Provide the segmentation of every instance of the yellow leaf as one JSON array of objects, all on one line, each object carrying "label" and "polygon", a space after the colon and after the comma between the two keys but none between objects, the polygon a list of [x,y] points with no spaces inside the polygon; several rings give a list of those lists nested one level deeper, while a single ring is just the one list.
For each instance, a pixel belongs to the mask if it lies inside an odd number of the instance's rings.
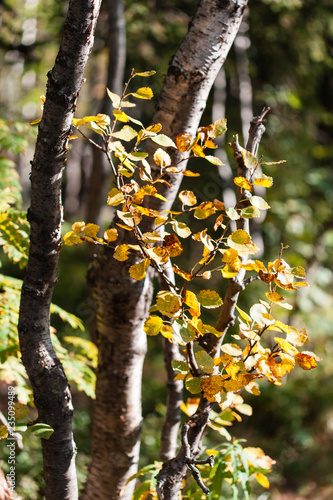
[{"label": "yellow leaf", "polygon": [[149,260],[151,259],[144,259],[144,260],[137,264],[132,265],[129,269],[129,275],[136,280],[140,280],[144,278],[146,275],[146,270],[149,266],[151,261]]},{"label": "yellow leaf", "polygon": [[157,335],[160,331],[163,324],[163,319],[156,315],[150,315],[145,321],[143,329],[147,335],[153,336]]},{"label": "yellow leaf", "polygon": [[117,237],[118,237],[118,233],[117,229],[113,228],[111,229],[109,229],[104,232],[104,239],[110,242],[116,241]]},{"label": "yellow leaf", "polygon": [[254,185],[258,185],[266,188],[270,188],[273,184],[273,180],[272,177],[267,176],[264,174],[260,174],[260,177],[257,177],[253,182]]},{"label": "yellow leaf", "polygon": [[294,327],[288,327],[287,336],[287,340],[291,343],[296,346],[302,346],[308,343],[310,339],[309,336],[304,328],[299,331]]},{"label": "yellow leaf", "polygon": [[283,301],[284,299],[279,293],[275,292],[268,292],[270,293],[266,293],[267,298],[272,302],[276,302],[278,303]]},{"label": "yellow leaf", "polygon": [[221,160],[217,157],[212,155],[206,155],[205,158],[207,160],[211,163],[217,166],[222,166],[224,165]]},{"label": "yellow leaf", "polygon": [[267,361],[270,370],[274,376],[275,378],[280,379],[292,370],[294,366],[294,359],[290,356],[282,352],[280,354],[281,362],[276,364],[275,357],[269,357]]},{"label": "yellow leaf", "polygon": [[261,473],[254,473],[254,475],[259,484],[263,487],[267,489],[271,486],[270,485],[269,481],[265,475]]},{"label": "yellow leaf", "polygon": [[173,265],[173,268],[174,272],[180,276],[187,281],[191,281],[192,279],[192,274],[181,270],[177,265]]},{"label": "yellow leaf", "polygon": [[192,148],[192,153],[193,151],[194,156],[199,157],[205,157],[205,155],[203,151],[203,148],[196,143],[195,143]]},{"label": "yellow leaf", "polygon": [[242,354],[242,350],[237,344],[233,344],[228,343],[221,345],[221,350],[225,353],[230,355],[231,356],[239,356]]},{"label": "yellow leaf", "polygon": [[169,291],[160,291],[157,295],[157,299],[156,304],[157,310],[164,314],[168,316],[172,316],[179,311],[181,307],[181,303],[179,295]]},{"label": "yellow leaf", "polygon": [[184,176],[191,177],[199,177],[200,175],[199,173],[195,173],[189,170],[186,170],[181,172]]},{"label": "yellow leaf", "polygon": [[173,339],[173,329],[170,325],[164,324],[163,325],[161,329],[161,332],[162,336],[169,339]]},{"label": "yellow leaf", "polygon": [[82,222],[75,222],[72,226],[72,228],[75,234],[79,233],[84,231],[85,226],[85,222],[81,221]]},{"label": "yellow leaf", "polygon": [[29,125],[34,125],[40,123],[42,119],[42,117],[40,117],[36,119],[35,120],[29,123]]},{"label": "yellow leaf", "polygon": [[137,91],[133,93],[129,94],[132,95],[134,97],[142,99],[151,99],[153,96],[153,92],[151,88],[147,87],[142,87],[138,89],[137,90]]},{"label": "yellow leaf", "polygon": [[177,147],[180,152],[184,152],[188,150],[191,144],[191,138],[190,134],[186,133],[182,133],[182,134],[177,135],[176,139],[176,143]]},{"label": "yellow leaf", "polygon": [[204,324],[205,330],[210,333],[211,333],[217,337],[221,337],[222,336],[224,332],[222,332],[215,329],[217,328],[210,326],[212,325]]},{"label": "yellow leaf", "polygon": [[192,316],[199,317],[201,313],[200,310],[200,305],[194,293],[186,289],[184,295],[182,299],[183,303],[184,303],[190,307],[189,311]]},{"label": "yellow leaf", "polygon": [[303,353],[299,353],[295,355],[295,359],[296,365],[300,367],[305,370],[309,370],[313,368],[317,367],[317,363],[314,357],[310,355]]},{"label": "yellow leaf", "polygon": [[125,123],[129,121],[129,116],[128,118],[127,114],[120,110],[115,110],[114,109],[113,114],[118,121]]},{"label": "yellow leaf", "polygon": [[216,308],[221,306],[223,302],[221,298],[217,292],[216,291],[208,290],[201,290],[197,295],[197,299],[203,307],[208,308]]},{"label": "yellow leaf", "polygon": [[214,375],[204,378],[201,382],[201,388],[204,394],[204,396],[208,401],[213,402],[218,401],[218,395],[223,388],[224,386],[224,381],[220,375]]},{"label": "yellow leaf", "polygon": [[64,240],[64,244],[68,246],[71,246],[82,243],[83,241],[80,236],[77,235],[73,232],[75,231],[71,231],[65,234],[63,238]]},{"label": "yellow leaf", "polygon": [[85,226],[84,231],[85,235],[91,238],[96,238],[97,236],[97,234],[100,228],[98,225],[90,223],[89,223]]},{"label": "yellow leaf", "polygon": [[233,265],[237,262],[240,262],[238,255],[238,251],[232,248],[231,248],[224,251],[223,254],[222,262]]},{"label": "yellow leaf", "polygon": [[170,257],[175,257],[179,255],[183,252],[183,247],[180,242],[176,234],[172,234],[170,235],[166,235],[164,238],[163,242],[163,246],[168,250]]},{"label": "yellow leaf", "polygon": [[275,337],[274,340],[281,348],[284,351],[289,354],[293,356],[298,353],[298,350],[287,341],[286,340],[281,338]]},{"label": "yellow leaf", "polygon": [[193,192],[192,191],[184,190],[185,191],[181,191],[178,196],[183,205],[192,206],[196,204],[197,202],[197,200]]},{"label": "yellow leaf", "polygon": [[129,258],[128,255],[129,246],[125,244],[121,244],[121,245],[116,246],[113,256],[116,260],[120,261],[124,261],[128,259]]},{"label": "yellow leaf", "polygon": [[202,203],[195,209],[194,213],[194,217],[198,219],[205,219],[216,212],[216,211],[215,207],[213,203],[209,201],[207,201]]},{"label": "yellow leaf", "polygon": [[230,265],[225,265],[221,270],[222,276],[227,279],[233,278],[233,277],[237,276],[239,270]]},{"label": "yellow leaf", "polygon": [[240,229],[231,233],[227,240],[229,247],[242,252],[247,253],[256,253],[259,249],[252,241],[250,235],[244,230]]},{"label": "yellow leaf", "polygon": [[186,404],[183,402],[180,407],[180,408],[187,416],[191,417],[196,411],[198,407],[200,400],[199,398],[188,398]]},{"label": "yellow leaf", "polygon": [[235,177],[233,180],[236,185],[241,188],[250,191],[252,191],[252,186],[248,180],[246,178],[242,177]]}]

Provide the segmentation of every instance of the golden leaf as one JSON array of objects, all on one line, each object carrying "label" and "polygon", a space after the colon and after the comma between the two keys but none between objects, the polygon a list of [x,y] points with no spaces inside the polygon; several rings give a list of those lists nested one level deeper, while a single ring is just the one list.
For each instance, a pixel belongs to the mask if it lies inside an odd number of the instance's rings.
[{"label": "golden leaf", "polygon": [[292,370],[294,366],[294,359],[290,356],[284,353],[280,353],[279,355],[281,359],[281,363],[276,363],[275,358],[275,357],[270,356],[267,361],[270,370],[274,376],[275,378],[280,379]]},{"label": "golden leaf", "polygon": [[235,177],[233,180],[236,185],[241,188],[250,191],[252,191],[252,186],[249,181],[245,178],[240,176],[241,177]]},{"label": "golden leaf", "polygon": [[143,329],[147,335],[153,336],[157,335],[160,331],[163,324],[163,319],[156,315],[150,315],[145,321]]},{"label": "golden leaf", "polygon": [[199,177],[200,175],[199,173],[195,173],[189,170],[186,170],[181,172],[184,176],[191,177]]},{"label": "golden leaf", "polygon": [[129,246],[125,244],[121,244],[121,245],[116,246],[113,256],[116,260],[120,261],[124,261],[128,259],[129,258],[128,255]]},{"label": "golden leaf", "polygon": [[269,481],[265,475],[261,473],[254,473],[254,476],[260,485],[267,489],[271,486],[270,485]]},{"label": "golden leaf", "polygon": [[67,233],[66,233],[63,238],[64,242],[65,245],[70,246],[71,246],[82,243],[84,241],[81,239],[82,238],[73,232],[75,231],[71,231]]},{"label": "golden leaf", "polygon": [[163,242],[163,246],[166,247],[169,253],[170,257],[175,257],[179,255],[183,252],[183,247],[180,242],[176,234],[172,234],[170,235],[166,235],[164,238]]},{"label": "golden leaf", "polygon": [[180,310],[181,304],[179,295],[169,291],[160,291],[157,295],[157,299],[156,306],[159,311],[163,314],[168,316],[172,316]]},{"label": "golden leaf", "polygon": [[192,316],[199,317],[201,313],[200,310],[200,305],[197,299],[195,294],[191,291],[187,290],[186,289],[184,295],[182,299],[183,303],[184,303],[190,307],[189,311]]},{"label": "golden leaf", "polygon": [[116,241],[118,234],[117,229],[113,228],[111,229],[109,229],[104,232],[104,239],[110,242]]},{"label": "golden leaf", "polygon": [[192,274],[181,270],[177,265],[173,265],[173,268],[174,272],[180,276],[187,281],[191,281],[192,279]]},{"label": "golden leaf", "polygon": [[196,143],[195,143],[192,148],[192,153],[193,151],[194,156],[199,157],[205,157],[205,155],[203,151],[203,148]]},{"label": "golden leaf", "polygon": [[217,401],[217,396],[219,392],[223,389],[224,385],[224,381],[221,376],[217,375],[215,375],[205,378],[201,381],[201,388],[204,394],[204,396],[208,401],[213,402]]},{"label": "golden leaf", "polygon": [[144,260],[137,264],[132,265],[129,269],[129,275],[136,280],[140,280],[144,278],[146,275],[146,270],[149,266],[151,261],[149,260],[151,259],[144,259]]},{"label": "golden leaf", "polygon": [[296,365],[300,367],[305,370],[309,370],[318,366],[315,358],[313,356],[303,353],[299,353],[295,355],[295,359]]},{"label": "golden leaf", "polygon": [[167,166],[171,165],[171,159],[168,153],[162,149],[160,148],[159,148],[155,151],[154,156],[154,160],[156,164],[162,168],[169,167]]},{"label": "golden leaf", "polygon": [[182,134],[177,135],[176,139],[176,143],[177,147],[180,152],[184,152],[187,151],[191,144],[191,138],[190,134],[186,133],[182,133]]},{"label": "golden leaf", "polygon": [[216,211],[215,207],[213,203],[209,201],[207,201],[202,203],[195,209],[194,213],[194,217],[198,219],[205,219],[216,212]]}]

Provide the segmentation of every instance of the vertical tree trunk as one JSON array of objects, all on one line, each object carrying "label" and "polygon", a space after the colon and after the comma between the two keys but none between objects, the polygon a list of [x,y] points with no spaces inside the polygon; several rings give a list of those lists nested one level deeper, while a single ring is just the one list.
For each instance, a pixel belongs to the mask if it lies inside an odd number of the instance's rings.
[{"label": "vertical tree trunk", "polygon": [[[143,326],[150,305],[151,293],[151,273],[147,273],[145,280],[135,282],[128,275],[129,260],[122,263],[113,261],[109,249],[101,248],[90,266],[89,283],[96,303],[97,319],[97,335],[99,339],[100,361],[97,373],[95,412],[93,424],[93,454],[84,497],[102,500],[119,498],[119,493],[129,476],[135,472],[138,459],[141,414],[140,405],[141,383],[139,379],[145,354],[146,342]],[[201,0],[197,12],[190,25],[188,33],[171,62],[153,120],[162,124],[164,133],[174,137],[184,131],[195,134],[211,88],[218,71],[226,58],[238,30],[247,1]],[[163,202],[154,198],[156,210],[170,209],[180,185],[180,175],[168,179],[172,186],[163,193],[170,202]],[[131,499],[134,485],[132,481],[125,489],[121,498],[125,500]],[[136,418],[132,420],[133,408]]]},{"label": "vertical tree trunk", "polygon": [[75,500],[77,496],[77,485],[75,469],[75,456],[76,452],[72,431],[72,421],[73,407],[68,383],[61,364],[54,351],[50,336],[50,305],[54,287],[57,281],[57,271],[61,237],[62,208],[61,201],[61,182],[67,154],[67,141],[70,133],[75,104],[81,87],[84,70],[93,45],[94,33],[100,6],[100,0],[70,0],[60,48],[53,68],[48,74],[48,82],[43,116],[39,129],[31,175],[31,204],[27,214],[31,227],[29,259],[23,282],[18,329],[23,362],[33,389],[35,403],[38,410],[38,421],[48,424],[55,430],[49,440],[42,440],[42,444],[46,487],[46,498],[52,500]]}]

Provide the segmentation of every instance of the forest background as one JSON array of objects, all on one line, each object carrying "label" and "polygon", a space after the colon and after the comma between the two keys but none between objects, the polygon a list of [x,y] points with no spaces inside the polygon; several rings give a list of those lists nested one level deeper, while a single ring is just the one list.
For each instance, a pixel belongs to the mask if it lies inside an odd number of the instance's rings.
[{"label": "forest background", "polygon": [[[288,260],[292,265],[306,267],[309,287],[298,293],[293,322],[305,324],[312,340],[311,349],[324,359],[317,369],[307,373],[295,370],[283,386],[274,390],[266,384],[259,399],[247,398],[254,411],[253,416],[233,425],[232,434],[247,439],[250,446],[261,446],[277,463],[271,475],[271,493],[261,494],[260,499],[283,498],[281,492],[298,493],[303,498],[332,498],[332,482],[333,409],[330,385],[333,369],[330,360],[333,349],[332,329],[333,311],[332,280],[333,242],[332,204],[333,54],[333,10],[329,1],[263,0],[251,5],[223,69],[217,79],[202,119],[203,125],[225,116],[228,121],[227,143],[239,131],[246,137],[249,122],[266,104],[272,108],[261,147],[267,159],[287,159],[286,163],[273,167],[274,191],[267,193],[271,208],[264,225],[256,234],[258,247],[265,241],[265,259],[275,258],[279,244],[289,245]],[[51,68],[59,46],[67,2],[59,1],[4,1],[1,6],[0,63],[0,118],[24,124],[10,126],[27,141],[26,152],[12,156],[21,179],[24,208],[29,205],[29,174],[36,129],[24,125],[40,115],[40,95],[45,93],[46,72]],[[126,66],[116,85],[121,86],[133,67],[138,71],[157,70],[148,83],[158,97],[169,62],[187,31],[188,23],[196,8],[196,1],[166,1],[162,5],[154,1],[127,1],[125,7],[126,35]],[[79,140],[72,143],[63,193],[65,233],[74,220],[90,220],[108,224],[111,212],[101,202],[103,197],[94,193],[90,182],[92,151],[87,143]],[[153,462],[158,455],[160,432],[165,410],[165,379],[162,356],[157,339],[152,338],[145,364],[143,394],[144,426],[142,440],[142,465]],[[87,248],[62,248],[58,282],[53,299],[54,303],[81,318],[85,326],[84,337],[94,319],[87,293],[85,278],[89,257]],[[86,81],[80,94],[77,116],[98,113],[107,78],[109,32],[112,32],[105,3],[98,24],[94,48],[85,73]],[[18,456],[17,464],[19,481],[17,491],[27,498],[42,498],[41,459],[38,441],[32,436]],[[83,482],[89,457],[89,429],[90,401],[84,393],[74,391],[74,433],[78,448],[79,477]],[[209,169],[204,162],[200,168],[204,195],[212,199],[222,193],[230,203],[232,175],[228,168]],[[22,278],[22,271],[1,255],[3,274]],[[56,317],[52,325],[62,337],[78,334]],[[154,101],[139,110],[141,122],[148,123],[153,111]],[[219,152],[225,165],[231,163],[231,149]],[[1,385],[1,411],[5,411],[6,387]],[[1,379],[7,382],[11,378],[3,362]],[[195,183],[189,179],[182,186],[195,191]]]}]

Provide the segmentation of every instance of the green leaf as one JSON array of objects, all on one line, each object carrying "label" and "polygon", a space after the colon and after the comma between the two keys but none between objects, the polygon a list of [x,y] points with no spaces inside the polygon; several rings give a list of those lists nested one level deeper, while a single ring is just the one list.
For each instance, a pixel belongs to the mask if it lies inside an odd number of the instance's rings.
[{"label": "green leaf", "polygon": [[257,158],[251,153],[243,148],[241,147],[240,146],[240,151],[243,158],[244,163],[245,167],[249,169],[254,168],[257,166],[258,162]]},{"label": "green leaf", "polygon": [[252,206],[250,206],[241,210],[241,214],[240,212],[241,217],[246,218],[256,218],[260,217],[260,210],[256,207]]},{"label": "green leaf", "polygon": [[192,375],[188,375],[185,381],[185,386],[188,391],[192,394],[196,394],[200,392],[201,392],[201,380],[203,380],[199,377],[193,377]]},{"label": "green leaf", "polygon": [[212,373],[215,367],[213,358],[205,351],[201,350],[197,352],[194,354],[199,368],[205,373],[210,374]]},{"label": "green leaf", "polygon": [[54,429],[47,424],[43,423],[37,423],[33,425],[28,427],[29,431],[34,435],[39,438],[48,439],[50,438],[54,431]]},{"label": "green leaf", "polygon": [[189,366],[183,361],[173,359],[175,360],[172,360],[171,364],[174,371],[180,374],[186,375],[189,371]]},{"label": "green leaf", "polygon": [[220,119],[216,121],[210,126],[210,135],[213,139],[214,138],[224,135],[227,129],[227,120],[225,119]]},{"label": "green leaf", "polygon": [[193,341],[196,337],[196,332],[194,328],[185,321],[183,320],[177,319],[173,324],[174,329],[176,333],[180,337],[184,344],[186,344],[191,341]]},{"label": "green leaf", "polygon": [[252,241],[250,235],[244,230],[240,229],[233,232],[228,238],[227,242],[230,248],[232,248],[241,252],[248,253],[256,253],[259,249]]}]

